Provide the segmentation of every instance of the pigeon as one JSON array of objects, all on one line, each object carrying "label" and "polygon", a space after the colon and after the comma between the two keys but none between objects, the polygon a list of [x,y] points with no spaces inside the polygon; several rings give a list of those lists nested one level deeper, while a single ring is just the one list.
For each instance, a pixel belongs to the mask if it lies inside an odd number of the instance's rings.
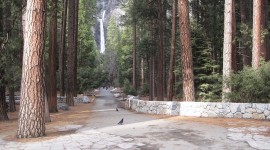
[{"label": "pigeon", "polygon": [[118,108],[116,108],[116,111],[118,111]]},{"label": "pigeon", "polygon": [[122,125],[123,123],[123,119],[124,121],[123,117],[118,124],[118,125]]}]

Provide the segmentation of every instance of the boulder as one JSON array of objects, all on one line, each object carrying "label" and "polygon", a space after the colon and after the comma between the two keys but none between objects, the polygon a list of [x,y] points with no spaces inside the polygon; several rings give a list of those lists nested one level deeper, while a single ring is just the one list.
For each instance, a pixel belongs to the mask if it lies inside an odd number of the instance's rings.
[{"label": "boulder", "polygon": [[90,103],[92,101],[87,97],[89,96],[83,96],[83,98],[82,102],[85,103]]},{"label": "boulder", "polygon": [[62,110],[66,111],[69,110],[69,106],[65,103],[58,103],[57,106],[58,110]]}]

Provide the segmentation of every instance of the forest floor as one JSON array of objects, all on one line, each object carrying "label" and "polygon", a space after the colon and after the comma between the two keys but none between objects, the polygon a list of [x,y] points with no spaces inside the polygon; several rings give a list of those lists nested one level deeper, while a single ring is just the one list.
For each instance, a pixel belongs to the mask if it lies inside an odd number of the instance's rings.
[{"label": "forest floor", "polygon": [[46,136],[38,138],[24,139],[18,139],[15,137],[17,128],[18,126],[18,110],[19,108],[17,104],[17,111],[15,112],[10,112],[8,113],[9,119],[9,121],[3,122],[0,123],[0,137],[4,137],[4,140],[11,141],[23,142],[34,141],[46,140],[58,137],[63,135],[70,134],[74,133],[77,130],[59,131],[60,126],[75,125],[81,125],[81,126],[85,125],[90,118],[91,118],[91,114],[89,110],[89,109],[93,104],[94,103],[89,103],[87,104],[78,104],[77,103],[75,107],[69,107],[68,111],[59,110],[59,112],[57,113],[52,113],[50,114],[51,120],[51,122],[46,123]]}]

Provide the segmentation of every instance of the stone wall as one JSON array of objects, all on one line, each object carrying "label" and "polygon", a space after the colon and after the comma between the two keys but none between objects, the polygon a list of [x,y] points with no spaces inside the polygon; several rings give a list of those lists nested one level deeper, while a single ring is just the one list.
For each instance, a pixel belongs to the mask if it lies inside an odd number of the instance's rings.
[{"label": "stone wall", "polygon": [[270,120],[270,104],[254,103],[222,103],[200,102],[186,102],[164,101],[146,101],[135,99],[128,99],[125,103],[125,108],[131,109],[141,113],[156,114],[173,115],[201,117],[214,117],[237,118],[246,118],[261,119],[265,119]]}]

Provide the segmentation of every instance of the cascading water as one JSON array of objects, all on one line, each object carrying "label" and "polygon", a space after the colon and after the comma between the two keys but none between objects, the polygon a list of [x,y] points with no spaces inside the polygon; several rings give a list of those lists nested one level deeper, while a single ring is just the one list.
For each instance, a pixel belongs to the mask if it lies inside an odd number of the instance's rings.
[{"label": "cascading water", "polygon": [[103,53],[105,52],[105,43],[104,28],[103,23],[105,15],[105,11],[103,11],[102,18],[100,20],[100,52]]}]

